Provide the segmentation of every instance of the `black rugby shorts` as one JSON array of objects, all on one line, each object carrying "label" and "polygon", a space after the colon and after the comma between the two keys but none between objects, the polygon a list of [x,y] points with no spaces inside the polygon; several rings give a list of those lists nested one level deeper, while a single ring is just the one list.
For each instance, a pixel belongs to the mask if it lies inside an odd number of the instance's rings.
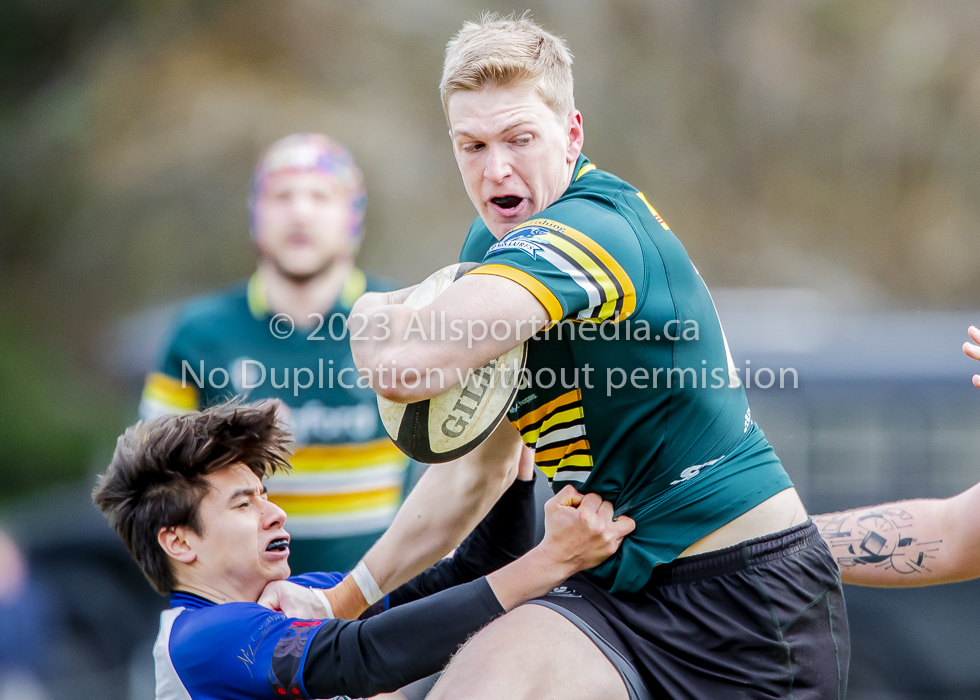
[{"label": "black rugby shorts", "polygon": [[755,698],[793,698],[797,700],[824,700],[845,697],[850,647],[845,606],[838,568],[815,525],[809,523],[713,552],[680,559],[655,569],[653,578],[642,592],[615,596],[597,586],[586,575],[578,574],[550,593],[528,603],[550,607],[567,618],[596,643],[621,674],[633,700],[652,698],[715,700]]}]

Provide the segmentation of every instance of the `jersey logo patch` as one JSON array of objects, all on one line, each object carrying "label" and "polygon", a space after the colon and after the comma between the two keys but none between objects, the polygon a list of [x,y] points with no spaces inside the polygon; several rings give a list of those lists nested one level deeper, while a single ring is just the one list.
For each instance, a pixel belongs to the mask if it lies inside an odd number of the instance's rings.
[{"label": "jersey logo patch", "polygon": [[274,649],[268,679],[275,695],[281,697],[308,698],[300,686],[302,674],[301,661],[305,648],[313,632],[322,624],[320,620],[299,620],[292,623],[281,636]]},{"label": "jersey logo patch", "polygon": [[722,456],[713,460],[686,468],[682,471],[679,478],[669,483],[672,486],[689,480],[699,475],[702,469],[713,465],[725,458],[725,455]]},{"label": "jersey logo patch", "polygon": [[521,251],[536,259],[538,253],[544,250],[544,246],[547,242],[547,236],[552,232],[548,229],[537,226],[533,226],[515,231],[509,234],[488,249],[487,255],[499,253],[511,249]]},{"label": "jersey logo patch", "polygon": [[581,304],[573,320],[602,322],[608,320],[619,322],[630,316],[636,308],[636,290],[629,276],[611,254],[592,238],[564,224],[548,219],[540,218],[526,223],[510,232],[501,241],[490,248],[487,255],[517,249],[539,260],[545,261],[576,287],[586,298],[576,300],[575,304]]},{"label": "jersey logo patch", "polygon": [[573,589],[569,588],[566,586],[561,586],[553,589],[545,595],[545,596],[571,598],[581,598],[582,596]]}]

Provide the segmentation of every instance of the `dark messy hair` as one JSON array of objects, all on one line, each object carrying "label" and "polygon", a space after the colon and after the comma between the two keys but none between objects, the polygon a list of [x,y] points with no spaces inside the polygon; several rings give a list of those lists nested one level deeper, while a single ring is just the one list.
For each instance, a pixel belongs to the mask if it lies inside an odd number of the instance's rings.
[{"label": "dark messy hair", "polygon": [[92,497],[155,589],[163,595],[174,590],[176,582],[169,558],[157,541],[160,529],[183,526],[203,535],[198,507],[210,488],[204,477],[232,465],[244,464],[260,479],[281,470],[288,470],[289,432],[277,417],[275,401],[253,406],[234,399],[201,411],[144,420],[129,429],[119,438],[111,463],[99,480]]}]

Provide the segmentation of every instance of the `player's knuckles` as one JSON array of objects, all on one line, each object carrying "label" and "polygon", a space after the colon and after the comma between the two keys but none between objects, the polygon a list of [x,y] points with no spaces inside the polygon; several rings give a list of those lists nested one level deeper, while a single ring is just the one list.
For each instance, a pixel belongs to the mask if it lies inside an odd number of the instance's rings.
[{"label": "player's knuckles", "polygon": [[586,508],[594,512],[599,510],[603,502],[600,496],[594,493],[590,493],[582,497],[582,501],[579,508],[585,509]]},{"label": "player's knuckles", "polygon": [[553,518],[574,517],[578,510],[575,505],[564,503],[560,501],[555,497],[546,503],[545,508],[545,513],[550,514]]},{"label": "player's knuckles", "polygon": [[566,502],[565,495],[566,497],[565,488],[563,490],[546,501],[544,507],[545,514],[555,513],[561,508],[570,506],[572,504]]},{"label": "player's knuckles", "polygon": [[257,601],[259,605],[274,610],[280,610],[279,596],[274,592],[269,592],[267,591],[262,594]]},{"label": "player's knuckles", "polygon": [[614,515],[614,509],[612,504],[608,501],[603,501],[599,507],[598,512],[599,517],[608,522],[612,522]]},{"label": "player's knuckles", "polygon": [[580,506],[575,512],[576,520],[581,526],[591,531],[595,530],[596,527],[601,524],[594,510]]},{"label": "player's knuckles", "polygon": [[582,496],[572,485],[566,485],[552,500],[556,500],[557,498],[558,505],[563,505],[578,506],[582,501]]}]

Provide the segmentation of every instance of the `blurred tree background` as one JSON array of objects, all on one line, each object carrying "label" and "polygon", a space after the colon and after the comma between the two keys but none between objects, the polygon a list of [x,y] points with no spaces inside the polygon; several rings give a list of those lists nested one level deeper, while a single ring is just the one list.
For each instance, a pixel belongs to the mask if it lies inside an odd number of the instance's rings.
[{"label": "blurred tree background", "polygon": [[120,318],[229,283],[253,268],[245,205],[249,173],[262,148],[291,131],[325,131],[349,146],[365,172],[370,196],[361,265],[409,283],[454,260],[473,212],[455,169],[437,91],[443,47],[460,25],[483,9],[524,11],[568,39],[576,58],[576,96],[586,124],[586,155],[644,190],[683,241],[710,286],[803,286],[820,290],[849,307],[976,308],[980,248],[980,2],[957,0],[540,0],[521,5],[441,0],[256,0],[200,3],[183,0],[6,0],[0,7],[0,467],[6,485],[0,503],[32,489],[87,476],[105,464],[117,433],[135,417],[138,385],[117,365]]}]

